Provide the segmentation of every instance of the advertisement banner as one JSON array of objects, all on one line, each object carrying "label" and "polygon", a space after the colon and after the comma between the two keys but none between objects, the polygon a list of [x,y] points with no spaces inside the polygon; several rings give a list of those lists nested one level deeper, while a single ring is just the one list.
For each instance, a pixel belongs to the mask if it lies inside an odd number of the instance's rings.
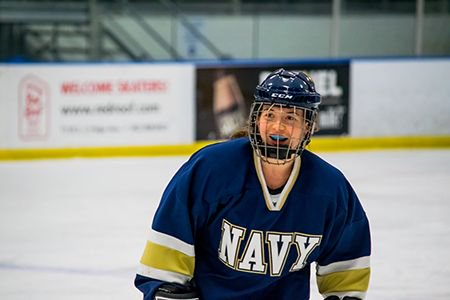
[{"label": "advertisement banner", "polygon": [[194,66],[186,64],[118,64],[42,65],[27,64],[23,65],[0,65],[0,90],[2,91],[0,116],[3,128],[0,132],[0,148],[51,148],[93,146],[164,145],[173,144],[190,144],[195,140],[194,117]]},{"label": "advertisement banner", "polygon": [[353,102],[351,120],[351,135],[357,137],[402,136],[450,135],[450,87],[448,83],[450,78],[450,58],[419,59],[383,60],[375,60],[363,59],[353,60],[351,66],[352,78],[352,96]]},{"label": "advertisement banner", "polygon": [[245,126],[256,85],[262,81],[269,73],[279,68],[283,68],[293,71],[305,71],[311,76],[316,85],[316,89],[322,96],[318,123],[319,127],[318,135],[348,135],[349,119],[349,62],[340,62],[309,64],[281,64],[241,66],[232,65],[210,66],[198,66],[196,74],[197,80],[197,127],[196,136],[197,140],[205,140],[227,138],[235,131]]}]

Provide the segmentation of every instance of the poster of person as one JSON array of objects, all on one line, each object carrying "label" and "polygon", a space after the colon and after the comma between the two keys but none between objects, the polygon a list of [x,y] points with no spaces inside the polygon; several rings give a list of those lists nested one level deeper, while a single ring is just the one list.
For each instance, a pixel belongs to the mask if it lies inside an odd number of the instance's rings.
[{"label": "poster of person", "polygon": [[219,65],[197,66],[196,77],[197,112],[196,117],[196,140],[205,140],[226,139],[234,132],[246,126],[247,119],[255,88],[269,72],[282,68],[293,71],[305,71],[310,75],[315,83],[317,91],[322,95],[322,103],[320,107],[318,124],[319,128],[318,135],[348,135],[349,109],[349,61],[340,61],[339,62],[315,63],[286,63],[258,65],[254,64],[248,65]]}]

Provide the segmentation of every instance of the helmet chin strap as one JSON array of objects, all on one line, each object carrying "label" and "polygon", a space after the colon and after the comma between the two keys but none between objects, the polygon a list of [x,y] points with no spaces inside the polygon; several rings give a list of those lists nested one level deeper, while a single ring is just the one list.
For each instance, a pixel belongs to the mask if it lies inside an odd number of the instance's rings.
[{"label": "helmet chin strap", "polygon": [[300,142],[294,147],[287,145],[281,145],[279,144],[271,145],[264,142],[259,133],[257,134],[259,143],[256,143],[254,148],[257,150],[257,153],[264,162],[271,164],[282,165],[292,161],[302,154],[304,147],[309,141],[310,133],[308,130],[305,134]]},{"label": "helmet chin strap", "polygon": [[309,142],[310,132],[307,132],[300,144],[300,146],[295,148],[287,148],[276,146],[269,146],[265,144],[259,145],[257,147],[257,152],[263,161],[272,164],[282,165],[288,162],[293,160],[302,154],[304,148]]}]

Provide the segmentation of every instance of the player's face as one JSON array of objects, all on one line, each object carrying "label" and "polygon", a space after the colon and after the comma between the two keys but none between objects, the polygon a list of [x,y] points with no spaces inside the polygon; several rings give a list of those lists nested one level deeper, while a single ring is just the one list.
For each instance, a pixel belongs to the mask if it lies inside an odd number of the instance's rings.
[{"label": "player's face", "polygon": [[303,139],[306,130],[305,129],[304,110],[298,108],[282,106],[280,105],[274,104],[272,105],[266,105],[262,108],[262,112],[258,121],[259,129],[263,142],[268,145],[275,146],[279,145],[282,146],[288,146],[292,149],[298,147]]}]

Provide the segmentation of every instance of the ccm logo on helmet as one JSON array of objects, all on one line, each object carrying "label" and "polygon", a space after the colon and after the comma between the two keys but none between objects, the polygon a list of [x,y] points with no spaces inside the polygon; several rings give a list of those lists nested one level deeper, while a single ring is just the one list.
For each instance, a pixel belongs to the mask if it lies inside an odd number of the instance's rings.
[{"label": "ccm logo on helmet", "polygon": [[282,94],[277,93],[273,93],[272,92],[271,97],[276,98],[291,99],[294,97],[292,95]]}]

